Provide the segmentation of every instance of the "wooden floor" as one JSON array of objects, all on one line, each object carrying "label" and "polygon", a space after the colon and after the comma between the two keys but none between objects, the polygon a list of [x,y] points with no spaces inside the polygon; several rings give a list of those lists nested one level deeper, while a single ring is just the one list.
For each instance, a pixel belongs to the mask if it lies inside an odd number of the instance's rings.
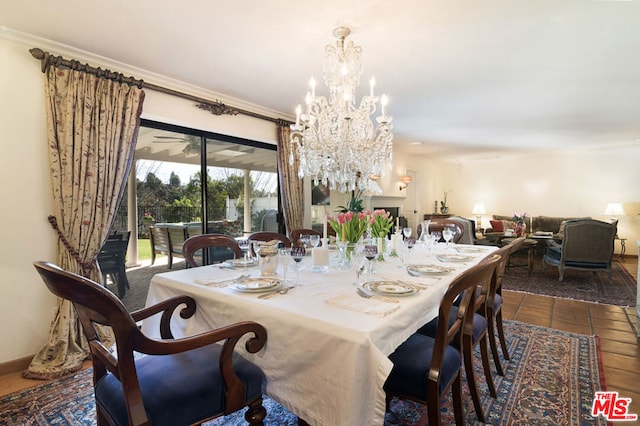
[{"label": "wooden floor", "polygon": [[[618,391],[621,397],[632,398],[630,413],[640,414],[640,340],[637,336],[637,332],[634,308],[627,308],[521,293],[504,291],[503,318],[581,334],[600,336],[603,367],[607,390]],[[42,381],[23,379],[19,373],[13,373],[0,377],[0,396],[43,383]],[[631,274],[637,278],[637,258],[628,258],[624,264]]]}]

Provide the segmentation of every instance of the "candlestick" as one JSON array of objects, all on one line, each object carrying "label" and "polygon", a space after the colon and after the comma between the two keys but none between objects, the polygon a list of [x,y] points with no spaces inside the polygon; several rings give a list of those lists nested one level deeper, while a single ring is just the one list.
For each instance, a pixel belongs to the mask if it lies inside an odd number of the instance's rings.
[{"label": "candlestick", "polygon": [[344,222],[342,225],[342,236],[341,234],[342,241],[346,241],[346,226]]},{"label": "candlestick", "polygon": [[323,230],[323,239],[327,239],[328,230],[327,227],[327,215],[324,215]]}]

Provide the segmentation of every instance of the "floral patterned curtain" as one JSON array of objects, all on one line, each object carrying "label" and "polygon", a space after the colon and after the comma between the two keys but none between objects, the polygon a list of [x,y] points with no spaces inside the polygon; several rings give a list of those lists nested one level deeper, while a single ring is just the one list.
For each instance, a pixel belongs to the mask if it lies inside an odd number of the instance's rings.
[{"label": "floral patterned curtain", "polygon": [[[100,276],[96,260],[97,253],[107,237],[118,205],[123,195],[126,181],[132,164],[144,98],[142,83],[128,78],[100,69],[86,72],[84,66],[74,61],[67,65],[48,64],[46,68],[45,89],[49,154],[54,204],[49,220],[58,236],[58,265],[62,268],[100,282]],[[57,313],[51,325],[48,342],[36,355],[22,376],[48,379],[79,370],[89,354],[89,349],[74,309],[68,301],[59,299]]]},{"label": "floral patterned curtain", "polygon": [[[288,235],[293,230],[303,228],[304,205],[303,180],[298,177],[299,159],[293,155],[290,140],[290,128],[287,122],[278,123],[278,157],[279,185],[286,229]],[[290,158],[293,158],[293,164],[290,164]]]}]

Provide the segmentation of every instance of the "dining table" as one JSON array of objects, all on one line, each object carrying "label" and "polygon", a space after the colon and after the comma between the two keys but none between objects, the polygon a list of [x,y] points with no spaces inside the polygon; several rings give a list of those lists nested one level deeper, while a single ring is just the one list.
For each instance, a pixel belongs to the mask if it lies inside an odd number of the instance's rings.
[{"label": "dining table", "polygon": [[[313,268],[311,255],[300,262],[301,270],[295,273],[296,264],[288,267],[287,280],[283,283],[283,265],[279,266],[275,276],[262,276],[259,268],[236,261],[157,274],[152,278],[146,302],[147,307],[175,295],[189,295],[198,303],[195,315],[186,321],[175,314],[170,323],[175,337],[189,336],[241,321],[256,321],[267,329],[267,342],[265,348],[256,354],[248,354],[240,343],[235,350],[262,368],[266,377],[265,393],[310,425],[383,425],[385,413],[385,393],[382,387],[392,368],[388,356],[420,327],[437,316],[441,298],[453,279],[491,253],[497,247],[437,243],[433,245],[416,245],[402,257],[385,254],[384,259],[374,261],[375,273],[361,275],[338,259],[337,251],[330,251],[329,268]],[[144,320],[141,330],[152,337],[158,337],[158,315]],[[286,293],[279,289],[291,287]]]}]

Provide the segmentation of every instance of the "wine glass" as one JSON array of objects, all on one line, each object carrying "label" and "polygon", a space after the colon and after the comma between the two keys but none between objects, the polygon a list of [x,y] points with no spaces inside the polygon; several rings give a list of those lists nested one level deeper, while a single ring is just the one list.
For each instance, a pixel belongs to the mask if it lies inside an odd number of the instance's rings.
[{"label": "wine glass", "polygon": [[408,228],[403,228],[402,232],[403,232],[404,237],[407,238],[411,237],[412,232],[412,228],[410,228],[406,227]]},{"label": "wine glass", "polygon": [[373,261],[376,257],[378,253],[378,249],[376,245],[370,244],[368,244],[364,246],[364,248],[363,253],[367,260],[368,260],[367,273],[369,274],[373,274]]},{"label": "wine glass", "polygon": [[449,227],[445,227],[442,232],[442,236],[444,239],[446,243],[446,246],[449,247],[449,243],[453,236],[451,229]]},{"label": "wine glass", "polygon": [[295,246],[290,248],[290,255],[296,263],[296,286],[300,285],[299,284],[299,280],[300,264],[306,253],[306,250],[304,246]]},{"label": "wine glass", "polygon": [[416,242],[416,239],[412,237],[407,237],[405,240],[405,244],[408,250],[407,253],[407,261],[408,261],[411,255],[411,250],[414,246]]},{"label": "wine glass", "polygon": [[303,247],[308,247],[310,239],[310,234],[304,234],[300,235],[300,242],[301,242]]},{"label": "wine glass", "polygon": [[319,246],[320,242],[320,236],[318,235],[312,234],[314,235],[310,235],[309,240],[310,243],[313,248],[315,248]]}]

